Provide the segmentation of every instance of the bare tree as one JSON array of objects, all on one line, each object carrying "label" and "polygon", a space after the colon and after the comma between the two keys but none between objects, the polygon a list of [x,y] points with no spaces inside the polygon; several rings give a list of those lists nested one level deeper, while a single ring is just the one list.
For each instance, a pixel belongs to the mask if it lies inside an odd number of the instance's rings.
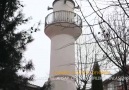
[{"label": "bare tree", "polygon": [[[82,10],[84,7],[80,8],[80,11],[84,19],[84,20],[91,31],[92,34],[96,42],[100,48],[103,52],[105,57],[116,66],[123,71],[122,72],[122,73],[124,77],[128,76],[129,75],[127,71],[128,57],[129,35],[128,36],[129,29],[128,29],[129,27],[127,23],[129,23],[129,12],[128,14],[129,8],[129,1],[125,0],[115,0],[109,1],[111,0],[105,0],[106,4],[107,5],[99,5],[98,2],[99,1],[91,0],[87,0],[87,2],[93,11],[93,12],[88,15],[88,16],[92,16],[92,17],[94,20],[94,22],[90,23],[91,22],[87,20],[89,20]],[[127,90],[127,86],[125,78],[124,81],[124,89]],[[95,32],[96,28],[100,30],[100,31],[97,30],[97,32]],[[103,0],[102,0],[99,2],[103,3]],[[77,1],[76,3],[79,5]],[[99,33],[99,35],[95,33]]]},{"label": "bare tree", "polygon": [[[108,23],[115,29],[115,32],[117,32],[117,35],[110,28],[106,27],[106,25],[103,24],[99,24],[101,30],[102,30],[102,37],[103,37],[103,39],[105,40],[103,44],[104,46],[106,46],[106,54],[108,54],[108,57],[112,58],[110,59],[116,66],[118,66],[122,71],[123,72],[123,75],[125,77],[129,75],[127,71],[128,56],[129,56],[129,53],[128,54],[129,46],[126,43],[129,43],[128,39],[129,39],[129,35],[128,35],[129,33],[128,33],[128,26],[127,27],[128,19],[126,18],[125,14],[118,13],[118,12],[108,18]],[[125,88],[125,90],[127,90],[127,84],[126,84],[126,80],[124,79],[123,83],[124,82],[124,88]],[[122,40],[120,40],[120,38],[117,37],[117,35],[119,35],[119,37],[121,37]],[[124,40],[124,42],[122,40]],[[125,44],[124,42],[126,42]],[[104,49],[103,49],[104,50]]]},{"label": "bare tree", "polygon": [[[128,7],[128,2],[125,0],[123,0],[121,3],[119,0],[117,1],[111,1],[112,3],[112,5],[108,5],[110,6],[104,8],[100,8],[98,7],[96,2],[93,0],[94,4],[92,3],[90,2],[92,1],[87,0],[90,6],[94,12],[94,14],[96,14],[98,18],[96,23],[91,25],[87,19],[86,19],[84,14],[82,12],[80,8],[80,10],[83,16],[85,21],[89,27],[93,36],[96,41],[96,42],[101,49],[104,53],[107,58],[115,65],[122,70],[123,76],[125,77],[129,75],[127,72],[128,54],[128,48],[129,44],[128,39],[129,39],[128,32],[128,17],[129,19],[127,11]],[[109,8],[110,7],[114,7],[111,9],[115,8],[114,12],[110,13],[110,16],[109,13],[107,18],[103,12],[104,9],[106,13],[107,8]],[[98,37],[99,35],[96,35],[94,31],[95,29],[95,25],[98,25],[100,29],[100,30],[99,34],[101,34],[100,37]],[[127,90],[127,86],[125,78],[124,81],[124,89]],[[106,14],[107,16],[107,13]]]},{"label": "bare tree", "polygon": [[[76,43],[76,52],[77,50],[76,55],[76,59],[77,57],[76,62],[76,68],[77,66],[76,71],[77,69],[76,74],[76,78],[77,90],[87,90],[85,89],[90,88],[91,78],[93,71],[92,72],[93,65],[95,61],[95,56],[98,52],[98,54],[102,52],[100,51],[99,47],[96,46],[96,43],[92,43],[93,41],[93,39],[90,34],[85,34],[83,33],[82,35]],[[97,61],[100,62],[101,64],[101,61]]]}]

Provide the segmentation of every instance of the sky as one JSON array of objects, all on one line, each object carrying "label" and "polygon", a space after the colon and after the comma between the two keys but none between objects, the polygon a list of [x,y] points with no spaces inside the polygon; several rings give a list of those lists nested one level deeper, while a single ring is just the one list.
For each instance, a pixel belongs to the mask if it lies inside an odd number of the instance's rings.
[{"label": "sky", "polygon": [[44,82],[47,81],[49,75],[50,59],[50,40],[44,33],[44,29],[45,17],[51,12],[53,11],[48,11],[47,8],[48,6],[52,6],[52,4],[53,0],[46,0],[48,1],[42,0],[21,0],[21,3],[24,5],[23,12],[26,18],[27,17],[32,17],[32,18],[26,25],[22,25],[20,28],[20,29],[23,28],[21,29],[25,30],[29,29],[32,26],[37,25],[38,22],[41,21],[40,31],[37,32],[32,34],[32,35],[34,39],[35,40],[31,43],[27,45],[27,49],[24,53],[24,57],[28,59],[26,60],[32,60],[35,68],[35,70],[30,73],[29,71],[26,75],[34,74],[35,76],[34,81],[30,83],[41,86],[43,86]]}]

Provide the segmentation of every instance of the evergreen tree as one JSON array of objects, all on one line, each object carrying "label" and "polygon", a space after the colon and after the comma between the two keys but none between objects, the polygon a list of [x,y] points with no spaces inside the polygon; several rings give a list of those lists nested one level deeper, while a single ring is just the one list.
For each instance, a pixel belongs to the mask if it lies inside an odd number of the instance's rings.
[{"label": "evergreen tree", "polygon": [[92,82],[92,90],[103,90],[103,86],[101,74],[99,65],[97,61],[95,61],[93,68]]},{"label": "evergreen tree", "polygon": [[44,85],[39,89],[42,90],[51,90],[52,87],[51,82],[48,78],[48,81],[44,83]]},{"label": "evergreen tree", "polygon": [[28,77],[26,77],[22,75],[18,75],[18,71],[20,70],[25,71],[29,71],[33,69],[33,66],[32,61],[26,62],[24,65],[23,62],[22,58],[23,56],[23,52],[25,51],[26,47],[26,45],[32,41],[33,41],[32,37],[25,31],[18,32],[17,29],[18,31],[17,27],[22,24],[25,24],[28,20],[29,19],[24,19],[24,17],[21,11],[23,5],[19,3],[21,2],[18,0],[0,0],[0,88],[3,88],[4,90],[8,89],[9,90],[18,90],[18,85],[20,84],[24,85],[29,81],[27,80],[32,80],[33,77],[32,76]]}]

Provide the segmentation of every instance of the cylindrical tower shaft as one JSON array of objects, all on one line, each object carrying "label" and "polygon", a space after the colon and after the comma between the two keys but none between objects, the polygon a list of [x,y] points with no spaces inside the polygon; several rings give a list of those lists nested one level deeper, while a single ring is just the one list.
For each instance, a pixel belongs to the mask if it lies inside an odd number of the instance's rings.
[{"label": "cylindrical tower shaft", "polygon": [[75,5],[73,1],[71,0],[55,0],[53,3],[53,10],[54,12],[49,14],[46,18],[45,23],[45,32],[47,36],[51,39],[51,45],[50,70],[50,78],[52,85],[52,90],[76,90],[75,83],[75,77],[74,79],[75,71],[75,48],[74,43],[76,39],[80,36],[82,31],[81,28],[82,22],[80,16],[78,16],[75,12],[74,14],[74,9]]}]

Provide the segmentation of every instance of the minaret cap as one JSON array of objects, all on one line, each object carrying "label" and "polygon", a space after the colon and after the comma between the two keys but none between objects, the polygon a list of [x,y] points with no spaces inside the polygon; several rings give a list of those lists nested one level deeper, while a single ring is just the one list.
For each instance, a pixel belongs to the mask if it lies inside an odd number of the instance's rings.
[{"label": "minaret cap", "polygon": [[[75,7],[75,4],[73,0],[64,0],[64,2],[67,1],[69,1],[73,3]],[[54,0],[53,5],[54,7],[54,5],[57,1],[61,1],[59,0]]]}]

